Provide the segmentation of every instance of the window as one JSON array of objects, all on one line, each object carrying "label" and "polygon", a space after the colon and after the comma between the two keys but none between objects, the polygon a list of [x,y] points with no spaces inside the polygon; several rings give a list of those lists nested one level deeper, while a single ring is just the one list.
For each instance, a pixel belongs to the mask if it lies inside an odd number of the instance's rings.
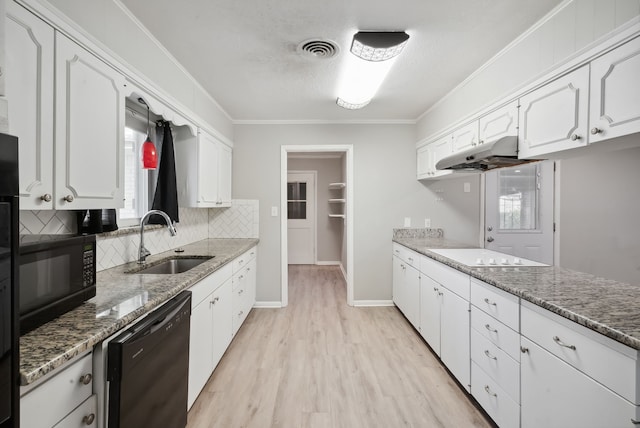
[{"label": "window", "polygon": [[539,178],[540,176],[539,165],[535,164],[530,164],[514,168],[500,170],[498,175],[499,191],[498,199],[499,203],[499,230],[536,230],[538,226],[538,218]]},{"label": "window", "polygon": [[142,144],[146,139],[146,134],[136,129],[126,126],[125,131],[124,158],[124,207],[119,210],[119,217],[118,224],[121,226],[130,226],[138,224],[141,217],[147,210],[149,205],[148,198],[148,171],[141,168],[141,148]]},{"label": "window", "polygon": [[306,219],[307,195],[306,188],[307,182],[289,182],[287,185],[287,189],[288,219]]}]

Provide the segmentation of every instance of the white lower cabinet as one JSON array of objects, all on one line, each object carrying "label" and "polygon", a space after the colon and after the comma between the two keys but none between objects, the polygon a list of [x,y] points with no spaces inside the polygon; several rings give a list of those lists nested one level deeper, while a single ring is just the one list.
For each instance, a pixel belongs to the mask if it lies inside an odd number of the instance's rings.
[{"label": "white lower cabinet", "polygon": [[[500,387],[498,383],[492,378],[474,362],[472,362],[472,381],[471,393],[481,406],[500,428],[518,428],[520,420],[520,406]],[[538,425],[539,428],[548,426],[543,425]]]},{"label": "white lower cabinet", "polygon": [[255,249],[238,258],[239,263],[234,263],[234,273],[232,283],[233,288],[232,295],[232,334],[234,337],[240,327],[248,315],[255,302],[256,277],[255,275],[257,263],[255,256]]},{"label": "white lower cabinet", "polygon": [[441,355],[441,312],[443,291],[440,290],[441,285],[425,275],[421,278],[420,287],[420,332],[422,336],[436,354],[439,356]]},{"label": "white lower cabinet", "polygon": [[[88,426],[95,426],[96,410],[96,401],[93,395],[93,378],[92,355],[88,354],[78,360],[51,377],[34,386],[21,387],[20,409],[21,427],[39,427],[37,428],[62,427],[82,427],[82,420],[86,415],[85,426],[91,422]],[[81,417],[81,412],[87,412]],[[80,423],[76,423],[79,417]]]},{"label": "white lower cabinet", "polygon": [[470,328],[469,302],[442,286],[441,335],[441,358],[443,362],[464,388],[469,392],[471,387],[470,370],[470,339],[469,341]]},{"label": "white lower cabinet", "polygon": [[[394,256],[393,267],[393,276],[394,280],[393,295],[393,301],[413,326],[418,329],[420,325],[420,272],[400,257]],[[416,260],[419,258],[416,254]]]},{"label": "white lower cabinet", "polygon": [[[521,412],[521,427],[526,428],[537,428],[541,427],[556,428],[578,427],[583,428],[630,428],[636,426],[633,421],[640,421],[640,413],[637,407],[526,338],[522,336],[522,346],[526,350],[521,359],[522,403]],[[608,366],[606,361],[601,362]]]}]

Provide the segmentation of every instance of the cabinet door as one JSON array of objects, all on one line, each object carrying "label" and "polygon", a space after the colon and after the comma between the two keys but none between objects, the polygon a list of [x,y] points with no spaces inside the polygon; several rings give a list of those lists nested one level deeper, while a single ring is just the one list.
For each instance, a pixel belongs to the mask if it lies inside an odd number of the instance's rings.
[{"label": "cabinet door", "polygon": [[392,299],[395,305],[401,310],[403,309],[404,305],[404,301],[402,293],[404,289],[402,282],[404,281],[404,271],[406,267],[402,260],[398,256],[393,256],[393,264],[392,269],[393,273],[392,288]]},{"label": "cabinet door", "polygon": [[543,158],[549,154],[587,145],[587,128],[589,97],[589,66],[587,65],[544,86],[520,98],[519,125],[519,158]]},{"label": "cabinet door", "polygon": [[208,379],[214,368],[212,358],[213,351],[212,332],[212,297],[210,295],[198,305],[192,309],[190,327],[189,362],[188,401],[188,409],[192,406]]},{"label": "cabinet door", "polygon": [[232,338],[232,281],[230,278],[212,294],[213,321],[211,333],[212,341],[212,371],[216,367],[230,343]]},{"label": "cabinet door", "polygon": [[591,62],[591,81],[590,134],[589,139],[591,143],[633,133],[640,132],[640,68],[640,38],[637,38]]},{"label": "cabinet door", "polygon": [[486,115],[480,118],[479,123],[479,144],[496,140],[506,136],[516,136],[518,133],[518,102],[512,102],[512,103],[502,107],[497,110]]},{"label": "cabinet door", "polygon": [[441,301],[442,291],[440,290],[441,286],[426,275],[422,275],[420,285],[420,332],[422,336],[436,354],[439,356],[441,355],[441,324],[440,320],[441,316]]},{"label": "cabinet door", "polygon": [[638,408],[522,336],[522,346],[528,351],[521,356],[521,428],[547,427],[551,428],[578,427],[584,428],[619,427],[634,427],[632,420],[638,420]]},{"label": "cabinet door", "polygon": [[20,208],[36,210],[53,208],[53,138],[54,66],[54,29],[14,2],[6,2],[7,11],[6,20],[6,38],[12,42],[6,44],[6,94],[8,99],[9,133],[19,137],[19,164]]},{"label": "cabinet door", "polygon": [[232,192],[232,149],[224,144],[219,143],[218,182],[218,197],[217,206],[231,206]]},{"label": "cabinet door", "polygon": [[478,122],[477,120],[460,128],[453,132],[452,139],[452,148],[453,152],[458,152],[469,148],[478,144],[479,140],[479,133]]},{"label": "cabinet door", "polygon": [[444,287],[440,287],[443,293],[442,300],[441,325],[441,359],[447,367],[465,389],[470,393],[470,306],[468,302]]},{"label": "cabinet door", "polygon": [[219,185],[218,180],[219,148],[217,142],[213,137],[206,133],[201,131],[198,137],[198,193],[197,202],[206,206],[214,206],[219,199],[218,190]]},{"label": "cabinet door", "polygon": [[429,167],[430,166],[429,159],[429,155],[430,153],[429,148],[426,144],[425,146],[420,147],[416,150],[417,172],[417,179],[428,178],[430,170]]},{"label": "cabinet door", "polygon": [[97,415],[97,395],[93,395],[84,402],[58,423],[52,428],[77,428],[96,427],[98,426]]},{"label": "cabinet door", "polygon": [[430,154],[429,157],[431,176],[434,177],[439,177],[453,173],[451,171],[440,171],[436,170],[436,165],[438,161],[452,153],[452,140],[451,134],[429,145]]},{"label": "cabinet door", "polygon": [[417,329],[419,328],[420,324],[420,274],[418,270],[408,265],[405,272],[406,274],[404,283],[405,287],[405,315],[411,324]]},{"label": "cabinet door", "polygon": [[55,184],[54,207],[58,209],[77,209],[118,208],[123,207],[123,158],[125,101],[123,91],[125,81],[124,77],[93,55],[61,34],[56,32],[56,85]]}]

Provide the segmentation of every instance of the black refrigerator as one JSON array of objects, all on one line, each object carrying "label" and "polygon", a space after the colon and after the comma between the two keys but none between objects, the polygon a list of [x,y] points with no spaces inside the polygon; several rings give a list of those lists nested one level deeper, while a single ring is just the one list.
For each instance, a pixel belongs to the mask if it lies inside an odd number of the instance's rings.
[{"label": "black refrigerator", "polygon": [[18,138],[0,133],[0,398],[0,428],[19,427],[19,343],[18,314],[19,310],[18,293],[18,237],[19,225],[18,176]]}]

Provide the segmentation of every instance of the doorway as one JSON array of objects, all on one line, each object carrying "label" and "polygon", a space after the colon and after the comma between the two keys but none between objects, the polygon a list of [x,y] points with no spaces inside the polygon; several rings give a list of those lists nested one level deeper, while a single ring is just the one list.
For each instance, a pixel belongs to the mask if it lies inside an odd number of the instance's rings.
[{"label": "doorway", "polygon": [[347,287],[346,292],[346,298],[348,305],[353,306],[354,294],[353,286],[354,280],[354,249],[353,200],[353,145],[293,145],[289,146],[281,146],[281,202],[280,206],[281,220],[281,307],[288,306],[288,282],[289,242],[288,213],[289,209],[288,196],[289,184],[288,157],[290,153],[297,153],[325,155],[329,153],[340,153],[344,158],[344,199],[344,212],[337,221],[341,221],[344,228],[342,249],[341,266]]},{"label": "doorway", "polygon": [[288,264],[316,264],[316,238],[317,234],[316,221],[316,195],[317,171],[288,171],[287,184],[288,260]]},{"label": "doorway", "polygon": [[551,265],[554,263],[554,209],[553,205],[554,195],[554,161],[542,161],[486,172],[485,181],[485,248]]}]

